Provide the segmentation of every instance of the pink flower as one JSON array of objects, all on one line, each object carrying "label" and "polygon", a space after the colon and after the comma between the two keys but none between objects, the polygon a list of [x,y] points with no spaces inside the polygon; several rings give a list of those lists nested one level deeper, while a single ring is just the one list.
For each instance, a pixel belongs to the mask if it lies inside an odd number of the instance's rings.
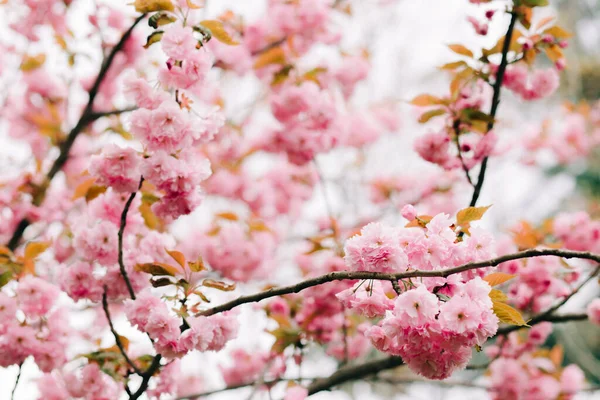
[{"label": "pink flower", "polygon": [[163,35],[160,42],[163,50],[167,56],[177,60],[184,60],[189,57],[192,53],[196,51],[196,46],[198,42],[194,37],[192,28],[188,26],[182,26],[178,24],[174,24],[168,29],[166,31]]},{"label": "pink flower", "polygon": [[528,342],[535,346],[539,346],[543,344],[551,333],[553,329],[551,322],[542,322],[535,325],[529,330],[528,335]]},{"label": "pink flower", "polygon": [[40,392],[40,397],[44,399],[51,400],[68,400],[71,398],[69,393],[66,388],[63,380],[49,373],[46,373],[36,380],[37,387]]},{"label": "pink flower", "polygon": [[483,36],[487,35],[489,27],[487,23],[478,21],[477,19],[471,16],[467,17],[468,22],[470,22],[474,29],[477,34]]},{"label": "pink flower", "polygon": [[73,300],[77,301],[81,299],[87,299],[96,302],[100,300],[102,296],[103,290],[99,280],[93,274],[94,268],[91,263],[82,261],[77,261],[69,266],[63,266],[60,271],[59,276],[60,288],[68,294]]},{"label": "pink flower", "polygon": [[596,325],[600,325],[600,298],[596,298],[589,303],[587,307],[587,312],[588,318],[590,322]]},{"label": "pink flower", "polygon": [[565,399],[569,399],[573,398],[575,394],[583,388],[585,380],[585,376],[582,370],[576,364],[572,364],[565,367],[562,371],[560,378],[561,391]]},{"label": "pink flower", "polygon": [[100,221],[93,225],[81,227],[74,231],[74,246],[79,256],[84,260],[92,262],[97,262],[103,265],[111,265],[116,263],[118,258],[118,248],[117,244],[118,238],[118,227],[111,222],[105,221]]},{"label": "pink flower", "polygon": [[480,312],[477,307],[473,307],[469,300],[460,296],[454,296],[448,301],[442,304],[440,308],[440,313],[439,320],[442,326],[451,331],[460,334],[467,332],[476,330],[480,323]]},{"label": "pink flower", "polygon": [[438,298],[432,293],[428,291],[423,284],[415,289],[403,293],[396,299],[393,312],[395,317],[399,319],[399,323],[403,326],[413,325],[416,326],[423,325],[434,322],[436,316],[440,311]]},{"label": "pink flower", "polygon": [[116,192],[134,192],[137,190],[141,174],[139,168],[140,162],[140,158],[135,150],[129,147],[124,148],[114,145],[109,145],[105,147],[100,155],[93,155],[90,160],[90,164],[89,171],[91,175],[96,177],[98,184],[112,187]]},{"label": "pink flower", "polygon": [[223,377],[223,379],[228,386],[237,385],[255,381],[265,369],[267,361],[267,358],[260,352],[254,351],[250,353],[242,349],[235,349],[230,353],[233,363],[230,367],[219,366]]},{"label": "pink flower", "polygon": [[408,262],[407,256],[399,244],[397,233],[394,229],[378,223],[370,223],[361,229],[361,234],[354,236],[346,241],[344,249],[345,253],[344,259],[349,269],[357,271],[390,272],[397,272],[406,270]]},{"label": "pink flower", "polygon": [[2,331],[1,326],[2,326],[11,322],[14,320],[17,310],[17,303],[14,297],[9,296],[3,292],[0,292],[0,332]]},{"label": "pink flower", "polygon": [[35,316],[37,317],[45,315],[53,306],[61,292],[57,287],[45,280],[31,275],[27,275],[20,280],[16,292],[20,307],[28,316]]},{"label": "pink flower", "polygon": [[186,330],[181,336],[179,340],[179,346],[181,350],[186,352],[194,350],[206,351],[214,339],[214,325],[209,317],[200,316],[186,319],[191,329]]},{"label": "pink flower", "polygon": [[196,189],[200,183],[211,175],[210,162],[205,158],[199,155],[195,155],[190,151],[184,151],[176,157],[163,151],[157,151],[150,157],[143,160],[142,170],[144,178],[151,182],[160,190],[171,193],[187,193]]},{"label": "pink flower", "polygon": [[410,221],[414,220],[417,216],[417,212],[414,206],[410,204],[406,204],[401,210],[401,213],[403,217],[409,221]]},{"label": "pink flower", "polygon": [[130,74],[124,81],[124,93],[127,98],[135,102],[136,105],[142,108],[153,110],[160,106],[159,105],[168,99],[168,93],[161,91],[155,91],[151,88],[146,79],[136,77],[134,74]]},{"label": "pink flower", "polygon": [[450,139],[445,132],[440,132],[438,133],[429,133],[424,136],[419,137],[414,144],[414,150],[425,160],[443,167],[449,169],[453,167],[453,164],[448,153],[450,148]]},{"label": "pink flower", "polygon": [[339,293],[335,296],[340,300],[344,306],[370,318],[384,315],[386,311],[394,309],[394,302],[386,296],[381,281],[374,281],[369,284],[356,283],[353,287]]},{"label": "pink flower", "polygon": [[124,311],[129,321],[133,326],[137,325],[139,330],[144,331],[148,323],[152,310],[166,306],[160,299],[152,294],[149,289],[136,294],[136,300],[126,300],[124,303]]},{"label": "pink flower", "polygon": [[301,386],[296,386],[298,385],[290,387],[286,390],[286,392],[284,398],[284,400],[303,400],[307,398],[308,396],[308,390]]}]

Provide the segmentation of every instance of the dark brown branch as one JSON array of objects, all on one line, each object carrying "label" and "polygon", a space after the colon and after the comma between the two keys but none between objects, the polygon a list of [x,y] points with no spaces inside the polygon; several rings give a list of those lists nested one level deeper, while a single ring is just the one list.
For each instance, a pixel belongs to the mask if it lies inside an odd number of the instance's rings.
[{"label": "dark brown branch", "polygon": [[416,270],[400,273],[391,274],[357,271],[358,272],[344,271],[334,272],[306,280],[293,285],[270,289],[247,296],[243,296],[218,306],[203,311],[196,315],[208,316],[229,310],[243,304],[257,302],[272,297],[299,292],[308,288],[329,282],[341,280],[352,280],[371,279],[392,281],[409,278],[426,277],[445,277],[470,270],[487,267],[493,267],[505,262],[520,259],[543,256],[556,256],[566,258],[577,258],[591,260],[600,263],[600,255],[592,253],[555,249],[531,249],[520,252],[506,255],[485,261],[470,263],[450,269],[431,271],[424,271]]},{"label": "dark brown branch", "polygon": [[[600,267],[597,267],[592,274],[582,282],[567,296],[558,303],[547,310],[533,317],[527,324],[531,326],[544,321],[555,322],[567,322],[569,319],[561,319],[561,316],[553,314],[561,307],[584,286],[594,278],[600,271]],[[505,335],[509,333],[523,328],[519,326],[507,326],[509,327],[502,328],[498,330],[497,335]]]},{"label": "dark brown branch", "polygon": [[[511,12],[511,18],[504,41],[502,49],[502,58],[496,74],[495,82],[493,88],[493,94],[490,115],[491,119],[487,126],[487,132],[491,131],[494,126],[494,121],[500,101],[500,94],[506,68],[508,61],[508,54],[517,18],[517,12]],[[484,180],[488,161],[488,157],[484,157],[481,166],[470,204],[471,207],[475,206],[480,195]]]},{"label": "dark brown branch", "polygon": [[379,373],[379,372],[397,367],[404,364],[401,358],[397,357],[389,357],[387,358],[373,361],[357,365],[344,367],[335,372],[327,378],[322,378],[314,380],[308,387],[308,394],[311,395],[321,391],[329,390],[334,387],[344,383],[362,378]]},{"label": "dark brown branch", "polygon": [[11,393],[11,400],[14,400],[15,398],[15,394],[21,377],[22,369],[22,362],[18,367],[18,373],[15,382],[14,386]]},{"label": "dark brown branch", "polygon": [[[118,233],[118,261],[121,274],[127,286],[128,291],[132,299],[135,300],[136,298],[131,282],[129,279],[124,263],[123,256],[123,236],[126,225],[127,219],[127,215],[130,207],[138,191],[131,193],[125,205],[122,213],[120,219],[120,225]],[[141,188],[144,178],[142,177],[138,186],[138,190]]]},{"label": "dark brown branch", "polygon": [[152,363],[148,369],[142,374],[142,381],[137,391],[128,397],[131,400],[135,400],[141,397],[146,390],[148,389],[149,381],[154,374],[159,370],[160,366],[160,362],[162,358],[160,354],[157,354],[154,358]]},{"label": "dark brown branch", "polygon": [[457,119],[453,125],[453,129],[455,133],[455,142],[458,154],[458,157],[460,161],[467,180],[471,186],[475,187],[469,172],[469,169],[465,163],[460,145],[460,141],[459,137],[460,131],[460,120]]},{"label": "dark brown branch", "polygon": [[134,111],[138,109],[138,107],[132,106],[134,107],[129,107],[121,109],[117,109],[108,111],[100,112],[94,112],[90,115],[90,119],[93,121],[103,117],[118,115]]},{"label": "dark brown branch", "polygon": [[128,356],[125,349],[120,337],[116,331],[113,324],[110,313],[107,298],[106,287],[105,285],[102,300],[103,309],[106,317],[109,324],[110,329],[115,339],[116,344],[119,350],[127,363],[133,370],[136,374],[140,375],[144,374],[142,372],[133,362]]},{"label": "dark brown branch", "polygon": [[[93,117],[96,115],[93,111],[93,104],[102,83],[117,54],[122,50],[137,24],[145,18],[146,14],[141,14],[133,23],[128,30],[124,33],[119,41],[111,50],[108,56],[104,61],[92,87],[88,92],[89,96],[88,101],[83,111],[79,120],[75,126],[69,133],[64,141],[60,146],[60,152],[46,176],[46,183],[50,182],[54,177],[62,168],[68,159],[70,150],[79,134],[91,123],[100,117]],[[7,245],[8,249],[15,250],[18,245],[26,229],[31,223],[26,219],[22,219],[18,225]],[[43,200],[43,192],[38,196],[39,200],[33,204],[39,206]],[[42,191],[46,191],[43,187]]]},{"label": "dark brown branch", "polygon": [[276,41],[270,43],[264,47],[255,51],[251,53],[252,56],[256,56],[266,52],[281,45],[286,42],[287,38],[287,36],[283,37],[283,38]]}]

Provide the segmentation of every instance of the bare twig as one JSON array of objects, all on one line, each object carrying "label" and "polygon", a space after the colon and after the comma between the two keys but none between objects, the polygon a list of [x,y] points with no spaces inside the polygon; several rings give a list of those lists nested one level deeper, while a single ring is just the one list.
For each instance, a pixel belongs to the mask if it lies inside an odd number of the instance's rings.
[{"label": "bare twig", "polygon": [[22,364],[24,363],[20,363],[18,367],[18,373],[15,382],[15,384],[12,390],[11,395],[11,400],[14,400],[15,398],[15,394],[21,377],[22,369]]},{"label": "bare twig", "polygon": [[[94,101],[99,91],[101,85],[116,56],[123,48],[125,44],[130,37],[134,29],[147,15],[143,14],[137,18],[126,32],[125,31],[118,43],[112,48],[110,53],[103,63],[92,87],[89,91],[88,101],[83,111],[79,120],[75,126],[69,133],[64,141],[60,144],[60,152],[46,176],[46,183],[50,182],[54,177],[62,168],[68,159],[70,150],[79,134],[91,123],[95,121],[93,109]],[[9,249],[14,250],[18,246],[24,232],[30,223],[27,219],[22,219],[19,223],[7,245]],[[39,206],[43,200],[46,186],[42,186],[42,191],[34,205]]]},{"label": "bare twig", "polygon": [[134,106],[133,107],[129,107],[121,109],[117,109],[108,111],[100,112],[94,112],[90,115],[90,119],[93,121],[103,117],[118,115],[125,113],[132,112],[139,108]]},{"label": "bare twig", "polygon": [[[120,269],[120,272],[127,286],[130,296],[134,301],[136,298],[132,285],[130,281],[124,264],[123,255],[123,236],[126,225],[127,219],[127,215],[130,207],[138,191],[131,193],[125,205],[120,218],[120,227],[118,233],[118,261]],[[144,178],[142,177],[138,186],[138,190],[141,188]]]},{"label": "bare twig", "polygon": [[107,298],[106,287],[105,285],[102,300],[103,309],[109,324],[110,329],[115,339],[116,344],[120,352],[129,366],[132,368],[135,373],[141,376],[143,373],[133,362],[128,356],[125,349],[120,337],[116,331],[113,324],[110,313]]},{"label": "bare twig", "polygon": [[131,400],[136,400],[141,397],[143,393],[147,390],[149,383],[150,378],[159,370],[160,366],[160,362],[162,358],[160,354],[157,354],[154,358],[152,363],[148,369],[142,374],[142,381],[137,391],[128,397]]},{"label": "bare twig", "polygon": [[[494,126],[494,121],[500,101],[500,94],[506,68],[508,61],[508,53],[510,48],[510,44],[512,40],[513,33],[517,19],[517,12],[511,12],[511,18],[504,41],[502,49],[502,58],[496,74],[495,82],[493,88],[493,94],[490,115],[491,118],[487,126],[487,132],[491,131]],[[475,206],[479,197],[484,182],[488,159],[488,157],[483,158],[478,177],[470,203],[471,207]]]},{"label": "bare twig", "polygon": [[401,358],[397,357],[388,357],[388,358],[372,361],[357,365],[343,367],[328,377],[314,380],[308,387],[308,394],[311,395],[318,392],[328,390],[343,383],[379,373],[379,372],[397,367],[404,364]]},{"label": "bare twig", "polygon": [[[596,276],[600,271],[600,267],[597,267],[592,274],[577,286],[571,293],[558,303],[547,310],[533,317],[528,323],[528,325],[533,325],[543,321],[556,322],[566,322],[571,319],[565,319],[567,316],[554,315],[554,312],[558,310],[561,307],[584,286]],[[521,328],[520,326],[507,326],[509,327],[502,328],[498,330],[497,335],[505,335]],[[576,316],[571,320],[577,320]]]},{"label": "bare twig", "polygon": [[469,263],[458,267],[443,270],[429,271],[414,270],[406,272],[390,274],[361,271],[344,271],[334,272],[306,280],[293,285],[270,289],[246,296],[242,296],[229,302],[203,311],[197,314],[207,316],[230,310],[242,304],[257,302],[272,297],[299,292],[308,288],[329,282],[341,280],[349,280],[372,279],[393,281],[407,278],[428,277],[447,277],[451,275],[475,269],[496,266],[504,262],[520,259],[543,256],[556,256],[566,258],[577,258],[591,260],[600,263],[600,255],[592,253],[555,249],[532,249],[506,255],[485,261]]}]

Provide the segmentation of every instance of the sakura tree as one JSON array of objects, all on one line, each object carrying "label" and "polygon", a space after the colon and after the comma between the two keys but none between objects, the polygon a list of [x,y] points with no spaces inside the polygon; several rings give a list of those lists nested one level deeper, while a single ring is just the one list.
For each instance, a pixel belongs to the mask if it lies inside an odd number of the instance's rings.
[{"label": "sakura tree", "polygon": [[[346,398],[335,390],[347,382],[368,381],[376,385],[404,385],[425,380],[454,386],[466,369],[495,400],[569,400],[593,388],[578,364],[565,362],[561,345],[546,346],[555,324],[586,320],[600,326],[600,298],[575,311],[564,311],[564,304],[600,275],[600,221],[582,204],[579,210],[558,210],[540,223],[522,215],[519,223],[484,229],[490,204],[480,204],[488,170],[514,155],[528,168],[585,163],[600,144],[600,103],[542,107],[545,121],[528,127],[510,123],[510,113],[499,105],[506,95],[521,104],[547,101],[558,90],[571,34],[548,15],[548,0],[474,0],[462,19],[473,36],[481,36],[493,45],[475,48],[467,43],[448,44],[447,62],[437,70],[446,83],[406,101],[395,98],[373,101],[359,90],[369,79],[374,49],[350,47],[342,24],[353,24],[361,7],[377,8],[383,15],[396,1],[310,0],[248,0],[251,17],[235,9],[214,11],[205,0],[137,0],[125,5],[109,1],[61,0],[6,0],[1,4],[9,41],[2,42],[2,127],[5,141],[26,151],[21,163],[8,162],[0,177],[0,367],[19,370],[7,393],[17,400],[27,392],[49,400],[245,398],[267,399]],[[376,146],[397,135],[408,137],[419,158],[413,171],[365,173],[371,161],[382,157]],[[424,132],[400,127],[411,119],[423,124]],[[35,379],[20,379],[24,368],[40,371]],[[491,23],[502,27],[503,33],[494,38]]]}]

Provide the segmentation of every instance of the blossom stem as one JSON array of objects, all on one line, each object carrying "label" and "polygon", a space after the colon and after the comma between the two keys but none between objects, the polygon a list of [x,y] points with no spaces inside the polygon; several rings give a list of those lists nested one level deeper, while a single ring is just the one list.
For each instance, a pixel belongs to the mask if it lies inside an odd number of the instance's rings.
[{"label": "blossom stem", "polygon": [[115,339],[116,344],[119,350],[127,363],[133,370],[137,374],[141,376],[143,373],[133,362],[128,356],[125,349],[120,337],[116,331],[113,324],[110,313],[107,298],[106,287],[105,285],[102,300],[102,304],[104,312],[108,321],[111,332]]}]

